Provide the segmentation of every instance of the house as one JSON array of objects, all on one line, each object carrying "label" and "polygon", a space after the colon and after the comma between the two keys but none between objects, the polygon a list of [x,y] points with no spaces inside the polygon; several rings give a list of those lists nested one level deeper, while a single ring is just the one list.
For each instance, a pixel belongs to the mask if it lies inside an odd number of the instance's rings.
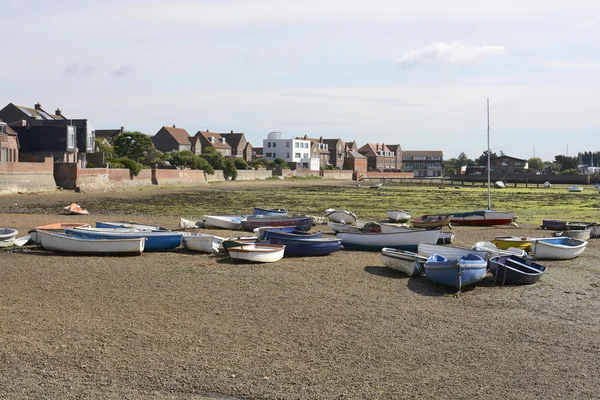
[{"label": "house", "polygon": [[195,136],[195,137],[198,142],[196,145],[197,149],[199,146],[201,150],[205,150],[206,148],[211,147],[225,156],[232,156],[232,150],[231,146],[227,143],[226,139],[218,133],[211,132],[207,130],[208,131],[198,131]]},{"label": "house", "polygon": [[353,142],[346,142],[344,143],[345,147],[345,155],[352,151],[356,152],[358,151],[358,147],[356,141],[351,141]]},{"label": "house", "polygon": [[361,176],[366,174],[368,170],[368,165],[367,167],[368,160],[365,156],[361,154],[356,151],[350,151],[345,155],[343,169],[346,170],[353,170],[353,180],[358,180]]},{"label": "house", "polygon": [[252,151],[252,146],[247,140],[244,133],[234,133],[233,130],[229,133],[220,133],[221,137],[224,137],[226,141],[231,147],[231,152],[232,156],[244,159],[246,162],[250,162],[253,156]]},{"label": "house", "polygon": [[124,128],[122,125],[120,129],[104,129],[100,130],[100,129],[95,130],[95,137],[103,139],[107,144],[112,144],[115,138],[115,137],[124,132]]},{"label": "house", "polygon": [[253,147],[252,150],[252,159],[261,158],[263,158],[263,147]]},{"label": "house", "polygon": [[339,138],[337,139],[324,139],[323,141],[328,147],[329,155],[329,159],[328,164],[332,165],[338,169],[344,169],[344,161],[346,153],[346,147],[344,142]]},{"label": "house", "polygon": [[490,161],[490,172],[493,174],[500,174],[504,175],[509,174],[527,174],[529,169],[527,160],[503,155],[504,156],[492,157]]},{"label": "house", "polygon": [[402,154],[402,159],[405,172],[413,172],[415,177],[433,177],[442,176],[442,171],[443,151],[404,151]]},{"label": "house", "polygon": [[155,148],[163,153],[175,151],[191,151],[197,154],[194,147],[193,149],[191,137],[187,131],[183,128],[178,128],[174,125],[171,127],[164,126],[151,138]]},{"label": "house", "polygon": [[394,154],[395,162],[395,166],[392,168],[398,171],[402,171],[403,169],[402,156],[402,150],[400,144],[388,144],[387,146],[390,151]]},{"label": "house", "polygon": [[65,117],[58,107],[54,114],[45,111],[40,103],[35,104],[34,108],[19,106],[10,103],[0,110],[0,118],[13,128],[17,132],[20,148],[20,153],[32,156],[53,157],[55,161],[74,162],[81,162],[83,167],[86,163],[86,154],[94,152],[95,130],[87,119],[73,119]]},{"label": "house", "polygon": [[324,167],[325,165],[329,164],[330,152],[329,154],[328,144],[324,142],[322,135],[319,139],[312,138],[308,138],[305,134],[304,137],[298,137],[295,139],[305,140],[309,140],[311,143],[311,158],[319,158],[320,167]]},{"label": "house", "polygon": [[318,171],[320,168],[320,158],[311,156],[311,141],[302,139],[284,139],[281,132],[270,132],[263,141],[263,156],[265,159],[274,160],[279,157],[287,162],[291,169],[308,169],[312,171]]},{"label": "house", "polygon": [[9,126],[4,122],[0,119],[0,162],[19,162],[19,149],[18,134]]},{"label": "house", "polygon": [[389,170],[395,170],[397,164],[396,155],[384,144],[375,143],[375,144],[368,143],[358,149],[358,152],[367,158],[368,169],[382,171]]}]

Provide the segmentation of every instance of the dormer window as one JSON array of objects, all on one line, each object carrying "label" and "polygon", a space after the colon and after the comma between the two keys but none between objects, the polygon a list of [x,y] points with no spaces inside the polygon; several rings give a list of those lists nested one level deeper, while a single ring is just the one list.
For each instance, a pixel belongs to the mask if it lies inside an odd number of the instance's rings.
[{"label": "dormer window", "polygon": [[212,136],[209,137],[211,143],[214,143],[215,142],[215,138]]}]

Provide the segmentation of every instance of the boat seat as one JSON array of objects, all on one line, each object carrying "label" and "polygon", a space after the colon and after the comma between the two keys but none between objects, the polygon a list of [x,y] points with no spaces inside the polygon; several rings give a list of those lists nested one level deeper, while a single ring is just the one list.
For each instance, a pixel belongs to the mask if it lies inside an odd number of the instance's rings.
[{"label": "boat seat", "polygon": [[526,270],[530,270],[535,272],[538,273],[542,271],[531,266],[520,262],[516,260],[511,259],[507,259],[506,261],[506,265],[509,266],[517,266],[525,268]]}]

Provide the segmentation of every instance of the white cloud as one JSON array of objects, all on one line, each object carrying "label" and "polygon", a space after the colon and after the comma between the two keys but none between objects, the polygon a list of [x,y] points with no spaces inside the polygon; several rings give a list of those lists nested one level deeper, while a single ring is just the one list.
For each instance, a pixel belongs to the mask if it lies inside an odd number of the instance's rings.
[{"label": "white cloud", "polygon": [[594,25],[599,21],[596,20],[589,20],[579,25],[580,28],[586,28],[590,27]]},{"label": "white cloud", "polygon": [[127,65],[123,66],[122,66],[110,72],[110,76],[111,75],[115,77],[120,77],[125,76],[133,72],[133,68],[131,66]]},{"label": "white cloud", "polygon": [[468,47],[461,41],[454,41],[450,43],[439,42],[431,44],[422,48],[411,50],[403,54],[397,62],[401,67],[406,69],[413,68],[421,64],[438,62],[452,64],[468,64],[476,62],[485,57],[503,55],[505,51],[504,47],[488,45],[477,47]]}]

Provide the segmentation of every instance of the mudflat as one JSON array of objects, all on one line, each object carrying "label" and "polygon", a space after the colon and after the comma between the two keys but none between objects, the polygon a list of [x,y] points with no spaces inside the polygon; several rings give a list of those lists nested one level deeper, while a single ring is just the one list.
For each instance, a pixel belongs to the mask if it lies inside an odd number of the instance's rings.
[{"label": "mudflat", "polygon": [[[401,398],[476,399],[600,398],[600,239],[592,239],[582,257],[569,261],[542,262],[550,267],[536,286],[498,286],[491,275],[457,297],[448,289],[384,268],[379,253],[341,251],[327,257],[287,258],[271,265],[235,263],[224,256],[189,253],[182,250],[164,253],[145,253],[138,257],[80,257],[59,255],[34,248],[0,252],[0,398],[204,399],[208,398],[293,399],[397,399]],[[190,190],[156,188],[116,193],[89,193],[57,192],[52,194],[0,196],[0,226],[16,227],[23,235],[34,226],[61,221],[132,220],[177,229],[179,220],[172,215],[134,215],[118,212],[67,217],[48,211],[48,205],[108,201],[117,196],[150,202],[155,194]],[[520,227],[484,228],[454,227],[456,245],[467,245],[501,235],[550,236],[531,223]],[[197,189],[199,199],[203,190],[230,190],[251,184],[235,184]],[[202,230],[228,237],[240,232]]]}]

